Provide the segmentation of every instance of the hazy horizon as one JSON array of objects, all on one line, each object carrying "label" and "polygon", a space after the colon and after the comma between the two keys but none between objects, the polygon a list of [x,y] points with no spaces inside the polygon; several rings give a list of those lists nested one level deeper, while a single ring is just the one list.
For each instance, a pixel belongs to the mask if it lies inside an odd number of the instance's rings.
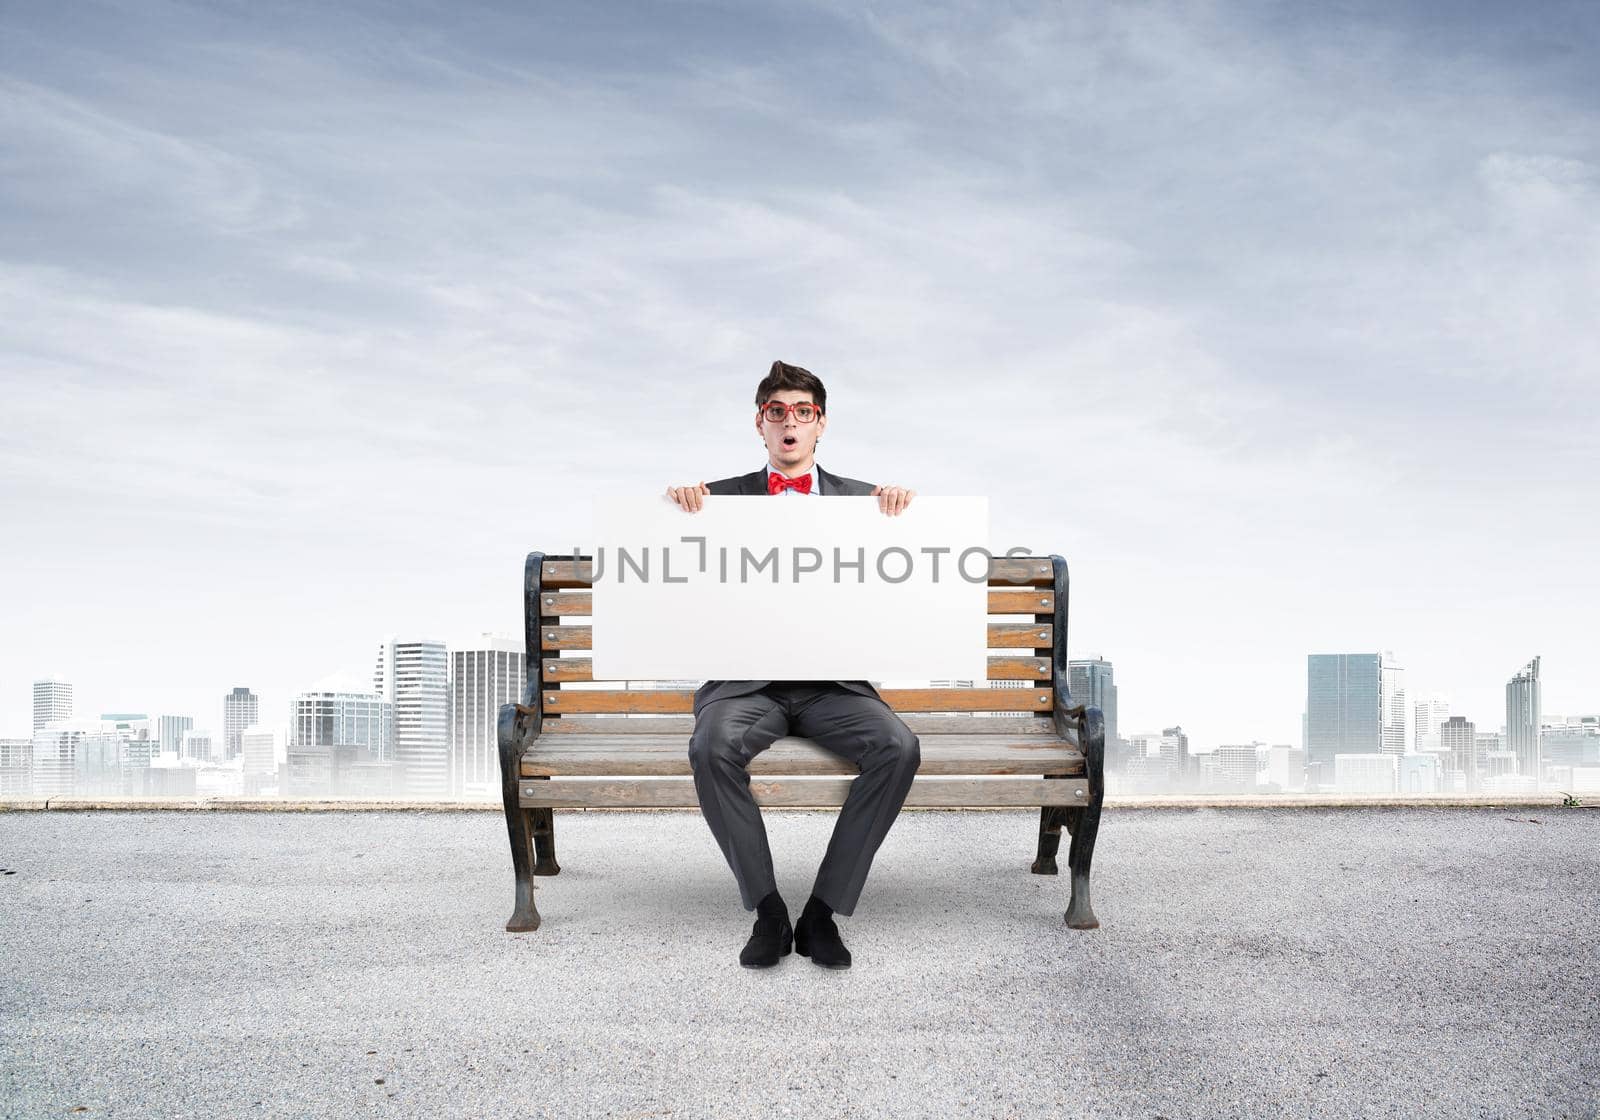
[{"label": "hazy horizon", "polygon": [[8,408],[1,451],[0,736],[29,734],[32,680],[54,674],[74,683],[79,712],[176,712],[219,732],[222,695],[241,684],[260,695],[263,722],[319,680],[367,677],[380,639],[520,634],[522,555],[567,550],[588,531],[588,495],[744,474],[764,460],[751,424],[754,386],[774,357],[811,368],[828,384],[830,422],[817,462],[840,475],[990,500],[994,544],[1066,555],[1073,575],[1070,654],[1115,662],[1124,734],[1182,724],[1196,748],[1256,740],[1299,745],[1308,653],[1394,650],[1413,698],[1441,691],[1485,731],[1501,724],[1506,680],[1541,655],[1546,713],[1600,712],[1600,603],[1593,574],[1600,537],[1600,110],[1593,84],[1600,14],[1592,5],[1105,6],[604,4],[533,10],[489,4],[259,8],[239,3],[0,7],[0,383]]}]

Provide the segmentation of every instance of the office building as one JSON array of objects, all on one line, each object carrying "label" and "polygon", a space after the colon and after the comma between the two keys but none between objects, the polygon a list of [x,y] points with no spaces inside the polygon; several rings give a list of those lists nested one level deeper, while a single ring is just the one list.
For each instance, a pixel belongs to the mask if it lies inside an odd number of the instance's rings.
[{"label": "office building", "polygon": [[75,775],[73,793],[80,796],[116,796],[134,793],[133,784],[137,770],[148,768],[148,763],[143,767],[137,766],[129,754],[130,741],[109,722],[101,721],[98,725],[87,722],[76,742]]},{"label": "office building", "polygon": [[1397,789],[1398,757],[1381,751],[1361,754],[1339,754],[1334,756],[1334,788],[1337,793],[1392,795]]},{"label": "office building", "polygon": [[187,730],[182,733],[179,754],[180,758],[193,760],[199,762],[211,762],[214,758],[214,748],[212,732],[205,730]]},{"label": "office building", "polygon": [[282,792],[283,796],[387,796],[397,792],[397,765],[393,759],[394,705],[374,694],[325,691],[300,693],[293,701],[289,744],[287,748]]},{"label": "office building", "polygon": [[0,796],[27,797],[32,795],[32,776],[33,742],[31,738],[0,738]]},{"label": "office building", "polygon": [[1414,701],[1414,746],[1417,751],[1441,749],[1439,734],[1440,725],[1450,716],[1450,700],[1436,693],[1428,697]]},{"label": "office building", "polygon": [[1435,794],[1441,791],[1442,772],[1440,764],[1441,752],[1426,751],[1422,752],[1408,752],[1398,757],[1396,774],[1397,790],[1402,795],[1414,796]]},{"label": "office building", "polygon": [[1485,760],[1490,753],[1503,751],[1504,747],[1504,736],[1502,732],[1492,732],[1476,731],[1475,736],[1475,753],[1481,770]]},{"label": "office building", "polygon": [[137,771],[148,768],[148,762],[141,766],[126,735],[110,721],[68,721],[53,721],[33,734],[31,760],[33,795],[40,797],[67,796],[119,795],[137,793]]},{"label": "office building", "polygon": [[35,730],[31,741],[32,753],[31,765],[33,793],[37,797],[70,796],[76,791],[77,752],[78,744],[84,729],[72,725],[69,720],[51,721],[45,726]]},{"label": "office building", "polygon": [[375,692],[393,705],[392,757],[398,768],[399,794],[417,798],[443,798],[449,795],[450,693],[448,655],[443,643],[434,641],[390,641],[380,645],[374,678]]},{"label": "office building", "polygon": [[1549,717],[1543,724],[1541,732],[1541,753],[1546,764],[1584,768],[1600,766],[1600,716],[1586,715],[1573,717]]},{"label": "office building", "polygon": [[1406,752],[1408,715],[1404,671],[1397,663],[1390,652],[1384,651],[1380,656],[1380,704],[1382,713],[1381,752],[1398,756]]},{"label": "office building", "polygon": [[468,798],[498,798],[501,792],[497,734],[498,714],[502,705],[521,702],[527,672],[525,651],[516,639],[485,634],[471,648],[450,650],[450,723],[449,790],[452,796]]},{"label": "office building", "polygon": [[247,796],[256,796],[277,785],[277,759],[278,735],[274,730],[256,725],[245,728],[240,735],[240,750],[242,766],[242,793]]},{"label": "office building", "polygon": [[1100,708],[1104,718],[1106,744],[1108,753],[1113,751],[1118,739],[1117,689],[1114,679],[1114,668],[1111,662],[1100,657],[1068,661],[1068,683],[1074,702]]},{"label": "office building", "polygon": [[1478,792],[1478,736],[1474,724],[1460,716],[1451,716],[1440,725],[1439,739],[1448,777],[1442,784],[1449,789],[1467,793]]},{"label": "office building", "polygon": [[[378,795],[393,793],[395,765],[392,760],[393,705],[374,694],[331,691],[315,691],[298,694],[291,705],[291,719],[279,791],[285,797],[359,796],[371,792],[375,783]],[[363,767],[379,766],[383,772],[377,780]]]},{"label": "office building", "polygon": [[184,733],[194,729],[194,722],[192,716],[162,715],[155,719],[156,734],[160,752],[175,755],[182,755],[182,738]]},{"label": "office building", "polygon": [[33,729],[36,733],[47,724],[71,719],[73,715],[73,685],[55,678],[33,681]]},{"label": "office building", "polygon": [[393,705],[375,694],[328,691],[314,691],[298,694],[292,704],[289,743],[303,746],[348,746],[359,748],[374,760],[388,760],[392,753]]},{"label": "office building", "polygon": [[1541,776],[1541,688],[1539,675],[1540,657],[1535,657],[1506,684],[1505,749],[1510,751],[1517,757],[1517,773],[1533,779],[1537,790]]},{"label": "office building", "polygon": [[[101,715],[100,719],[104,729],[112,731],[123,740],[122,757],[126,766],[136,769],[148,768],[160,749],[156,723],[143,713],[107,713]],[[137,779],[129,778],[130,792],[136,792]]]},{"label": "office building", "polygon": [[1253,743],[1248,745],[1222,745],[1217,747],[1214,753],[1215,775],[1209,787],[1220,791],[1247,793],[1255,791],[1260,760],[1260,744]]},{"label": "office building", "polygon": [[1186,788],[1193,784],[1191,780],[1193,776],[1187,735],[1180,726],[1174,726],[1163,730],[1159,746],[1159,754],[1164,763],[1169,767],[1170,779],[1176,788]]},{"label": "office building", "polygon": [[1372,654],[1309,654],[1305,730],[1309,789],[1330,788],[1336,783],[1334,759],[1339,754],[1357,755],[1383,752],[1382,655]]},{"label": "office building", "polygon": [[259,698],[246,687],[235,687],[223,700],[224,747],[223,760],[232,760],[240,755],[242,747],[241,737],[244,730],[258,723],[259,711]]},{"label": "office building", "polygon": [[1160,736],[1152,733],[1135,733],[1127,739],[1127,757],[1124,772],[1129,792],[1158,792],[1170,789],[1172,783],[1167,763],[1160,757]]},{"label": "office building", "polygon": [[1268,748],[1266,764],[1266,778],[1268,787],[1276,787],[1279,792],[1303,792],[1306,785],[1306,757],[1304,749],[1286,745],[1274,745]]}]

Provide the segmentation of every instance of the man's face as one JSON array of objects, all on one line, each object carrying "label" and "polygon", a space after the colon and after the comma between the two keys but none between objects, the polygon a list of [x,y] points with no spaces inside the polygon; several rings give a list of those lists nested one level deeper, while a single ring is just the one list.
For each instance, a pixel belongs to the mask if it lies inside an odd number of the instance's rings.
[{"label": "man's face", "polygon": [[[811,423],[799,423],[791,409],[783,421],[769,422],[758,412],[756,426],[767,447],[772,464],[784,471],[804,469],[812,463],[817,440],[827,424],[827,415],[819,415]],[[786,404],[815,403],[810,393],[803,390],[780,390],[769,396],[767,404],[774,401]]]}]

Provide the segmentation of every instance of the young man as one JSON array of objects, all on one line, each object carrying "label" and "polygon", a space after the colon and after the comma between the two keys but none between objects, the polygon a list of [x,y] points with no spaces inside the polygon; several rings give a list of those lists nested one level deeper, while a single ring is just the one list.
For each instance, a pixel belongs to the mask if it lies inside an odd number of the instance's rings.
[{"label": "young man", "polygon": [[[745,910],[759,913],[739,960],[746,968],[772,967],[793,948],[823,967],[846,969],[852,962],[832,915],[851,915],[876,852],[902,806],[920,762],[920,742],[867,681],[712,681],[696,691],[689,754],[701,810],[737,881]],[[777,887],[762,817],[749,788],[748,765],[753,757],[787,734],[810,738],[829,751],[859,765],[806,905],[793,927]],[[834,495],[877,496],[880,511],[895,516],[908,506],[915,492],[898,486],[877,486],[825,472],[815,462],[815,448],[826,426],[826,392],[821,380],[805,369],[777,361],[757,388],[755,428],[766,449],[768,462],[756,472],[696,486],[668,487],[667,496],[688,512],[700,510],[704,494],[764,494],[794,499]]]}]

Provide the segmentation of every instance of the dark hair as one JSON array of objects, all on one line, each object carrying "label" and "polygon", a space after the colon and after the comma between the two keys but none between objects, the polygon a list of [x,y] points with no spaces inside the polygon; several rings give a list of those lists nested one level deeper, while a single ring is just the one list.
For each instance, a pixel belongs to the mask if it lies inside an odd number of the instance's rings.
[{"label": "dark hair", "polygon": [[756,389],[755,403],[758,407],[767,402],[773,393],[782,390],[802,390],[810,393],[821,414],[826,414],[826,390],[821,380],[806,369],[779,361],[774,361],[769,372]]}]

